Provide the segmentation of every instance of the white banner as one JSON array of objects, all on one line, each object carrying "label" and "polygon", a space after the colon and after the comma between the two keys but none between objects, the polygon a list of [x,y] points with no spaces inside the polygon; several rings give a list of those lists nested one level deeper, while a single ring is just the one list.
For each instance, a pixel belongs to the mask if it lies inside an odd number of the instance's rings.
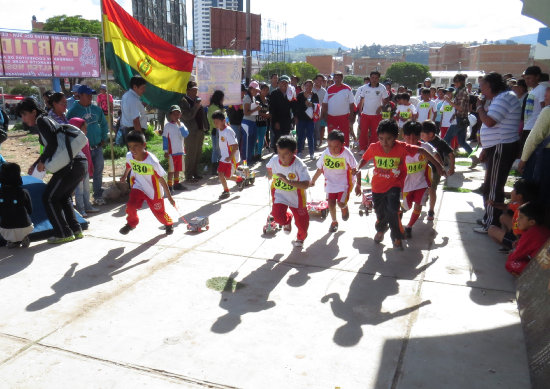
[{"label": "white banner", "polygon": [[196,79],[198,86],[198,95],[202,99],[204,107],[208,105],[212,94],[215,90],[220,90],[224,92],[224,105],[239,105],[242,103],[241,98],[241,90],[242,68],[243,56],[226,56],[224,57],[196,57]]}]

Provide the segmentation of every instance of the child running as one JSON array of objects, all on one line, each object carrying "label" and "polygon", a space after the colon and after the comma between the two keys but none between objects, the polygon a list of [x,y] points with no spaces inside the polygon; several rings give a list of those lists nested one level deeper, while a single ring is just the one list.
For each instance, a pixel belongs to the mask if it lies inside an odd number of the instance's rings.
[{"label": "child running", "polygon": [[34,227],[29,215],[32,213],[32,205],[29,192],[22,187],[22,181],[20,167],[18,164],[5,162],[0,168],[0,234],[3,239],[7,241],[7,248],[28,247],[30,244],[29,234],[32,232]]},{"label": "child running", "polygon": [[[447,175],[450,176],[454,174],[455,168],[455,157],[452,148],[442,139],[436,134],[437,130],[437,126],[433,121],[427,120],[422,123],[422,128],[421,137],[422,141],[427,142],[435,148],[440,158],[447,170]],[[429,209],[427,219],[429,221],[433,221],[435,216],[435,207],[437,196],[437,187],[440,182],[441,177],[437,171],[432,170],[432,180],[429,192]]]},{"label": "child running", "polygon": [[402,93],[397,95],[396,96],[397,106],[395,116],[398,125],[399,131],[399,139],[403,139],[402,132],[403,127],[406,121],[411,120],[416,120],[417,115],[417,111],[415,106],[410,102],[410,95],[407,93]]},{"label": "child running", "polygon": [[435,118],[436,103],[431,98],[430,89],[424,87],[421,91],[421,100],[417,108],[418,113],[417,122],[420,123],[424,122],[426,120],[434,120]]},{"label": "child running", "polygon": [[163,196],[165,192],[170,203],[175,207],[175,202],[171,195],[167,184],[163,177],[167,174],[160,164],[156,156],[150,153],[146,149],[146,140],[144,134],[139,131],[130,131],[127,136],[127,143],[129,151],[126,156],[126,169],[123,175],[120,179],[120,182],[125,182],[129,174],[131,188],[128,202],[126,206],[127,220],[127,224],[121,228],[119,232],[124,235],[128,234],[132,230],[136,227],[139,221],[137,210],[141,208],[143,201],[146,201],[149,207],[159,222],[166,226],[166,234],[169,235],[173,233],[173,223],[171,218],[165,211]]},{"label": "child running", "polygon": [[322,153],[317,161],[317,170],[311,181],[310,186],[314,186],[316,181],[322,173],[325,177],[325,188],[332,222],[328,232],[336,232],[338,229],[338,223],[336,213],[336,203],[340,207],[342,214],[342,218],[345,222],[349,218],[348,199],[353,187],[353,183],[356,172],[357,163],[351,151],[344,144],[345,138],[344,133],[338,130],[332,130],[328,136],[328,147]]},{"label": "child running", "polygon": [[181,108],[177,105],[171,105],[168,115],[169,122],[165,126],[162,134],[163,138],[163,149],[165,153],[165,157],[168,161],[169,168],[168,171],[168,185],[171,195],[174,190],[186,190],[187,188],[179,182],[180,178],[180,172],[184,171],[184,140],[189,134],[188,130],[185,127],[180,121],[181,115]]},{"label": "child running", "polygon": [[302,160],[296,156],[297,142],[292,136],[281,136],[277,142],[277,155],[274,155],[267,164],[267,173],[268,179],[272,179],[271,188],[271,195],[273,199],[272,215],[276,223],[282,225],[285,233],[290,234],[291,230],[291,223],[294,216],[294,222],[298,230],[297,235],[297,239],[292,241],[294,247],[302,247],[306,238],[309,225],[309,216],[306,205],[306,195],[305,190],[310,186],[310,177],[306,166]]},{"label": "child running", "polygon": [[239,177],[234,174],[238,163],[240,160],[239,148],[235,133],[231,127],[226,124],[226,115],[221,111],[217,111],[212,114],[212,119],[216,128],[219,131],[218,138],[220,153],[220,158],[217,171],[218,172],[218,176],[223,187],[223,191],[219,198],[220,199],[225,199],[231,196],[227,183],[227,179],[234,181],[238,183],[242,181],[243,177]]},{"label": "child running", "polygon": [[[454,107],[449,103],[446,99],[442,104],[440,108],[441,117],[440,128],[440,134],[441,138],[445,138],[446,133],[451,125],[457,125],[456,116],[456,111]],[[454,88],[450,88],[448,89],[443,89],[445,95],[449,97],[449,99],[453,99]],[[454,151],[458,146],[458,142],[456,138],[452,138],[451,145]]]},{"label": "child running", "polygon": [[[372,182],[372,187],[374,207],[377,218],[375,226],[377,232],[374,238],[375,243],[381,243],[389,226],[394,248],[402,250],[403,229],[400,220],[400,205],[401,195],[407,170],[405,162],[407,155],[413,156],[420,152],[428,161],[433,163],[441,174],[444,174],[440,164],[425,150],[417,146],[398,141],[398,126],[394,120],[381,120],[377,130],[379,142],[370,145],[362,157],[358,170],[367,164],[370,160],[374,160],[374,168]],[[360,181],[358,180],[356,187],[356,195],[361,195]]]},{"label": "child running", "polygon": [[[405,158],[407,173],[404,184],[403,195],[403,209],[406,211],[414,207],[409,223],[405,228],[405,237],[408,239],[412,238],[412,228],[420,216],[422,208],[426,203],[432,178],[431,168],[428,164],[426,158],[423,154],[417,153],[414,156],[408,155]],[[441,162],[434,147],[428,143],[420,142],[420,138],[422,127],[421,123],[409,121],[405,123],[403,130],[406,144],[419,146],[423,148],[439,162]]]},{"label": "child running", "polygon": [[519,207],[518,224],[518,229],[522,232],[516,247],[509,255],[505,265],[507,271],[516,276],[519,276],[531,260],[550,237],[550,230],[543,225],[544,213],[544,209],[534,203],[528,202]]}]

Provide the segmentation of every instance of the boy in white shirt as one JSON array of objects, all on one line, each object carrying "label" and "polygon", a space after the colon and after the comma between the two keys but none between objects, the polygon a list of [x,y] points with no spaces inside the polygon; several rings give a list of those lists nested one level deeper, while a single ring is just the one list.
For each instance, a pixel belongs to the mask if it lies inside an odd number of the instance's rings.
[{"label": "boy in white shirt", "polygon": [[348,148],[344,146],[345,137],[342,131],[334,130],[328,134],[328,146],[322,153],[317,161],[317,170],[311,181],[310,186],[314,186],[316,181],[322,173],[325,177],[325,191],[327,195],[329,210],[332,220],[329,230],[329,232],[336,232],[338,229],[338,225],[336,213],[336,203],[342,211],[342,218],[345,222],[349,217],[349,211],[347,203],[354,185],[357,163],[352,153]]},{"label": "boy in white shirt", "polygon": [[[405,228],[405,238],[409,239],[412,238],[412,228],[420,216],[422,208],[426,203],[429,194],[429,190],[432,180],[432,174],[430,165],[428,163],[426,156],[417,152],[414,156],[407,155],[405,161],[407,168],[407,173],[404,184],[403,193],[403,207],[405,211],[409,210],[414,207],[409,223]],[[441,161],[434,147],[428,143],[420,142],[420,137],[422,129],[422,123],[408,121],[404,126],[404,136],[406,143],[421,147],[427,151],[440,163]]]},{"label": "boy in white shirt", "polygon": [[181,115],[181,108],[177,105],[171,105],[168,115],[169,122],[165,126],[162,134],[163,138],[163,149],[165,153],[165,157],[168,161],[169,166],[168,173],[168,186],[172,194],[174,190],[185,190],[188,189],[179,182],[180,174],[184,169],[184,162],[183,158],[185,154],[184,149],[184,138],[188,136],[189,132],[180,121]]},{"label": "boy in white shirt", "polygon": [[430,94],[430,89],[426,88],[421,90],[421,96],[422,100],[419,103],[417,109],[418,113],[417,122],[422,123],[426,120],[434,120],[435,118],[436,103],[430,99],[431,95]]},{"label": "boy in white shirt", "polygon": [[[454,108],[446,99],[441,106],[440,110],[441,114],[440,132],[440,136],[442,139],[446,137],[445,136],[450,126],[454,124],[457,124],[456,119],[456,112]],[[454,91],[454,87],[452,90],[443,90],[446,95],[451,99]],[[454,150],[458,145],[457,138],[453,138],[451,146]]]},{"label": "boy in white shirt", "polygon": [[300,158],[296,157],[297,143],[293,136],[281,136],[277,142],[277,154],[272,157],[266,166],[268,179],[272,179],[271,188],[271,194],[273,199],[272,214],[275,222],[283,226],[283,229],[288,235],[291,231],[291,225],[293,217],[298,231],[296,240],[292,241],[294,247],[302,247],[307,234],[309,223],[309,215],[307,211],[306,196],[306,190],[310,184],[310,177],[306,166]]},{"label": "boy in white shirt", "polygon": [[212,119],[216,128],[219,131],[218,138],[220,153],[220,158],[217,171],[218,172],[218,176],[223,187],[223,191],[219,198],[220,199],[227,199],[230,195],[229,189],[227,183],[227,179],[238,182],[242,182],[243,178],[239,177],[234,174],[237,166],[240,161],[240,156],[238,144],[235,133],[231,127],[226,124],[226,117],[223,111],[217,111],[212,114]]},{"label": "boy in white shirt", "polygon": [[399,128],[399,139],[403,139],[403,127],[406,121],[412,120],[416,120],[417,115],[417,111],[415,106],[410,103],[410,96],[407,92],[396,95],[397,105],[395,117]]},{"label": "boy in white shirt", "polygon": [[135,228],[139,222],[137,210],[140,209],[144,201],[146,201],[150,209],[158,220],[165,226],[167,235],[173,234],[173,223],[171,218],[165,211],[163,198],[165,193],[170,203],[175,207],[175,202],[171,195],[167,184],[163,177],[166,173],[155,156],[146,150],[146,140],[144,134],[139,131],[130,131],[127,136],[127,143],[129,150],[126,156],[126,169],[123,175],[120,179],[120,182],[125,182],[129,174],[131,188],[128,202],[126,206],[127,220],[127,224],[120,229],[121,234],[125,235]]}]

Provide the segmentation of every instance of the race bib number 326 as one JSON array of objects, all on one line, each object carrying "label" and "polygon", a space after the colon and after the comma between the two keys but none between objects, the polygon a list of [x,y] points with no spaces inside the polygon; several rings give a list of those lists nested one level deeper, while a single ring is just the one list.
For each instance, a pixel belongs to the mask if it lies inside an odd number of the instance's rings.
[{"label": "race bib number 326", "polygon": [[400,158],[382,157],[376,156],[374,157],[375,163],[377,168],[388,169],[395,169],[399,167],[400,162]]},{"label": "race bib number 326", "polygon": [[330,156],[326,155],[325,154],[324,161],[324,167],[328,169],[334,170],[338,169],[338,170],[342,169],[341,170],[345,169],[346,165],[345,158],[334,158]]},{"label": "race bib number 326", "polygon": [[131,160],[130,163],[133,172],[139,175],[153,175],[154,173],[154,169],[152,165],[133,160]]}]

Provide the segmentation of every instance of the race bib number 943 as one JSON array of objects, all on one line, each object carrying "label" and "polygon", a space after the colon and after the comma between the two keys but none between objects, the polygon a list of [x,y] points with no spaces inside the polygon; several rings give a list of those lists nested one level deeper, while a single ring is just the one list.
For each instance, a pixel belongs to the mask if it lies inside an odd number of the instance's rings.
[{"label": "race bib number 943", "polygon": [[328,169],[334,170],[338,169],[338,170],[342,169],[341,170],[345,169],[346,164],[345,159],[346,158],[334,158],[330,156],[326,155],[325,154],[324,161],[324,167]]},{"label": "race bib number 943", "polygon": [[388,169],[394,169],[398,168],[400,162],[400,158],[383,157],[375,156],[374,158],[376,165],[377,168]]},{"label": "race bib number 943", "polygon": [[130,160],[130,164],[133,172],[139,175],[152,175],[154,174],[154,170],[153,166],[149,164],[143,163],[134,160]]},{"label": "race bib number 943", "polygon": [[426,166],[426,162],[424,161],[418,161],[420,162],[408,163],[407,164],[407,170],[408,174],[413,174],[424,170]]},{"label": "race bib number 943", "polygon": [[296,188],[282,181],[277,175],[273,175],[273,184],[275,188],[276,189],[284,191],[288,191],[288,192],[296,190]]}]

